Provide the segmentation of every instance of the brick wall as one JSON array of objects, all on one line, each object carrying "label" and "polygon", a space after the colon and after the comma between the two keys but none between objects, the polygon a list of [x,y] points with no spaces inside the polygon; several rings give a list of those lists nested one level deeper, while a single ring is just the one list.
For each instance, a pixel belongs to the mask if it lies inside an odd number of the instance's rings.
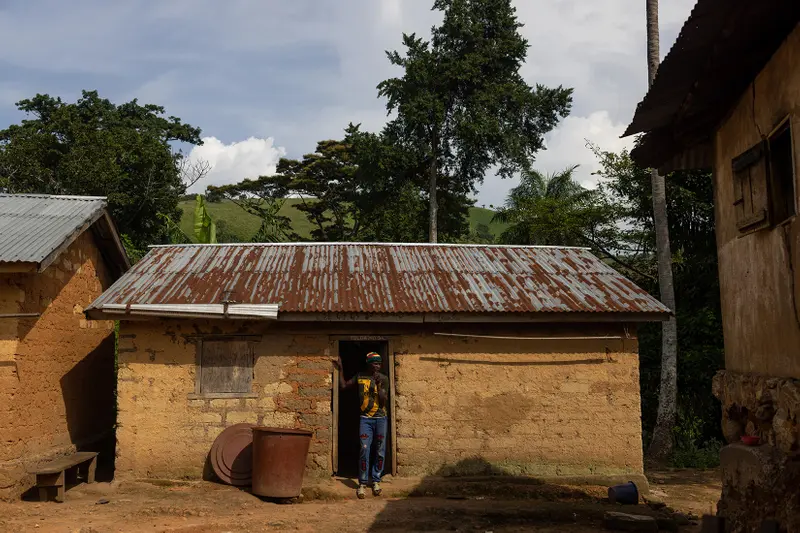
[{"label": "brick wall", "polygon": [[[133,477],[200,478],[208,452],[216,436],[227,426],[241,422],[272,426],[309,428],[315,431],[307,467],[310,475],[331,474],[331,371],[332,335],[349,332],[391,335],[391,349],[395,352],[397,453],[400,474],[503,472],[544,476],[603,476],[643,473],[636,339],[525,341],[442,337],[420,332],[421,326],[359,325],[300,325],[177,321],[123,322],[120,355],[119,386],[118,473]],[[253,391],[258,397],[233,399],[190,399],[195,387],[195,347],[192,335],[233,334],[260,334],[255,353]],[[508,334],[620,335],[622,326],[519,327]],[[467,327],[464,333],[481,329]]]},{"label": "brick wall", "polygon": [[229,324],[183,321],[122,322],[119,361],[119,412],[117,473],[122,476],[195,479],[202,476],[207,455],[214,440],[224,428],[236,423],[247,423],[268,426],[312,429],[314,433],[307,466],[310,473],[330,474],[331,390],[331,362],[323,355],[329,343],[327,335],[308,335],[300,336],[265,333],[255,349],[253,391],[257,397],[228,399],[190,398],[195,389],[195,369],[196,346],[190,337],[200,334],[234,333],[253,334],[252,326],[230,329]]},{"label": "brick wall", "polygon": [[42,313],[39,318],[0,319],[0,497],[15,497],[32,485],[33,479],[25,470],[41,461],[73,451],[77,445],[89,443],[112,430],[114,419],[114,351],[113,322],[86,321],[82,309],[93,301],[111,281],[106,267],[90,233],[84,233],[41,274],[0,274],[0,313]]}]

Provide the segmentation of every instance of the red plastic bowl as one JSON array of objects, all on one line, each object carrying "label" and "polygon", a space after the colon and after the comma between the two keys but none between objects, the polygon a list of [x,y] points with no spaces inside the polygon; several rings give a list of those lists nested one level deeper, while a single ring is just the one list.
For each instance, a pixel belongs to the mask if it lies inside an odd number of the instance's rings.
[{"label": "red plastic bowl", "polygon": [[747,435],[741,437],[741,440],[745,445],[750,446],[755,446],[759,444],[760,440],[760,438],[756,436],[751,436]]}]

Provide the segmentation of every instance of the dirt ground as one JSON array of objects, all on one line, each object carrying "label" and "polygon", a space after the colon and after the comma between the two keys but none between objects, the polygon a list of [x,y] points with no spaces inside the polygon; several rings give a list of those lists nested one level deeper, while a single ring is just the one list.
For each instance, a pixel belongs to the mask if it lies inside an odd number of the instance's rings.
[{"label": "dirt ground", "polygon": [[[646,505],[620,507],[605,502],[605,487],[553,485],[529,478],[415,479],[387,479],[383,496],[359,501],[355,497],[352,481],[334,479],[310,485],[305,489],[302,503],[279,503],[264,501],[242,490],[209,482],[128,481],[79,485],[68,490],[65,504],[22,501],[0,504],[0,531],[77,533],[152,532],[206,533],[271,531],[330,532],[454,531],[509,532],[529,531],[583,533],[602,531],[602,516],[609,510],[651,515],[656,512]],[[649,472],[652,494],[676,511],[699,516],[715,508],[720,490],[717,471],[676,471]],[[699,531],[699,526],[689,524],[680,531]]]}]

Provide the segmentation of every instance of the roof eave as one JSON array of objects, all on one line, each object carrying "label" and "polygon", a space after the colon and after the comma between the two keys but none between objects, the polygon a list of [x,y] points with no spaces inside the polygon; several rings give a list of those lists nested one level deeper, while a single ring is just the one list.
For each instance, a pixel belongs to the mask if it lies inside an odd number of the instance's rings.
[{"label": "roof eave", "polygon": [[[428,324],[465,323],[600,323],[642,323],[667,321],[672,315],[668,312],[611,312],[607,313],[599,312],[581,313],[577,312],[521,313],[404,313],[388,314],[360,313],[309,313],[295,312],[283,313],[277,312],[277,321],[282,322],[320,322],[335,323],[348,322]],[[154,311],[149,312],[116,310],[112,311],[102,308],[90,308],[85,311],[87,318],[94,320],[108,320],[139,321],[160,318],[185,319],[270,320],[275,319],[262,316],[225,316],[221,313],[180,312]]]}]

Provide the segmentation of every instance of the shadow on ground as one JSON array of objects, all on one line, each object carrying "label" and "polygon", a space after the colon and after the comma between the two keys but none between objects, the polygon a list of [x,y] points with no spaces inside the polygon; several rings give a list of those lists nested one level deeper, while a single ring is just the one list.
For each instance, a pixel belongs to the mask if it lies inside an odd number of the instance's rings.
[{"label": "shadow on ground", "polygon": [[402,531],[518,531],[534,529],[548,531],[590,531],[595,528],[602,529],[604,514],[609,511],[620,511],[657,517],[658,512],[645,505],[629,506],[611,505],[607,500],[607,488],[602,486],[575,486],[558,484],[536,478],[512,475],[481,458],[462,460],[455,465],[441,469],[434,474],[425,478],[405,495],[390,490],[393,496],[403,496],[398,499],[388,499],[384,509],[376,516],[368,531],[373,532]]}]

